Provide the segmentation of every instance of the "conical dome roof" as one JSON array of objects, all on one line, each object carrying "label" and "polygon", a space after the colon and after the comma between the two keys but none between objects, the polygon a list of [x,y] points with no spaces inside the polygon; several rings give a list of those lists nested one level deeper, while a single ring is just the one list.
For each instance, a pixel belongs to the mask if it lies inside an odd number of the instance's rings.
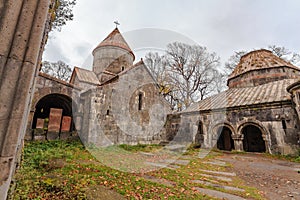
[{"label": "conical dome roof", "polygon": [[135,57],[131,49],[121,34],[118,28],[115,28],[99,45],[95,48],[93,52],[97,49],[101,47],[109,46],[113,46],[121,48],[128,51],[130,53]]},{"label": "conical dome roof", "polygon": [[248,53],[241,57],[240,61],[234,70],[229,77],[229,79],[233,78],[240,75],[250,71],[263,69],[267,68],[282,67],[284,66],[292,68],[299,70],[300,69],[296,67],[290,63],[274,55],[271,51],[263,49],[258,50],[252,51]]}]

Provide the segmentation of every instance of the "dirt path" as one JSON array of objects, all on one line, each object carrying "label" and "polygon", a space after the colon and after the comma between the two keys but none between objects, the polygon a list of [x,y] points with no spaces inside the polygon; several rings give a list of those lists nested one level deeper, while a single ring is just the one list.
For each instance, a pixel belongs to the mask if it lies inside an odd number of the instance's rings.
[{"label": "dirt path", "polygon": [[297,172],[300,171],[300,164],[266,157],[260,154],[230,154],[224,153],[219,159],[232,164],[233,170],[237,175],[239,177],[245,181],[247,185],[255,187],[262,191],[264,195],[267,199],[277,200],[282,199],[294,199],[300,200],[300,173]]}]

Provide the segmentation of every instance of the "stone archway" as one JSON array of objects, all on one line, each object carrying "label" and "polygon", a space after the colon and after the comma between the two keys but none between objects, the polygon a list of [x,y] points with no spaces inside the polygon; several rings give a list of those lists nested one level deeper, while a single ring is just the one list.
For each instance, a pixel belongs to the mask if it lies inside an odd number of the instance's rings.
[{"label": "stone archway", "polygon": [[[41,129],[41,124],[41,122],[43,127],[43,124],[47,123],[47,120],[49,120],[50,114],[50,113],[55,114],[54,111],[58,111],[59,115],[55,122],[53,122],[49,121],[49,125],[50,127],[50,123],[55,124],[53,125],[57,127],[57,130],[53,130],[56,134],[55,138],[52,139],[57,139],[59,133],[64,132],[71,132],[76,130],[73,118],[73,111],[74,103],[70,97],[63,94],[53,93],[45,96],[36,102],[35,106],[35,110],[32,121],[31,126],[32,130]],[[33,135],[34,139],[38,139],[34,136],[40,135],[44,135],[43,131],[41,130],[40,133],[33,131]],[[60,137],[64,137],[61,133]],[[47,139],[49,139],[48,136],[47,134]],[[48,132],[50,131],[49,129]],[[66,136],[67,137],[70,135]]]},{"label": "stone archway", "polygon": [[251,152],[266,152],[266,147],[265,143],[261,129],[253,124],[249,124],[249,125],[244,126],[241,131],[244,137],[243,138],[243,147],[244,151]]},{"label": "stone archway", "polygon": [[219,135],[217,142],[217,148],[221,150],[223,150],[230,151],[234,149],[234,142],[232,138],[232,133],[231,129],[226,126],[220,126],[217,131],[218,137]]}]

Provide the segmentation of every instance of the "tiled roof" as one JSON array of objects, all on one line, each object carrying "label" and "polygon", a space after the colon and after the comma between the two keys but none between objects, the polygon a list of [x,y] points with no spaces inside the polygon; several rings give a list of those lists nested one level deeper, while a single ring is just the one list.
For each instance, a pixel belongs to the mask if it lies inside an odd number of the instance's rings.
[{"label": "tiled roof", "polygon": [[119,47],[126,50],[132,54],[134,58],[134,55],[132,51],[127,43],[123,37],[118,29],[119,28],[115,28],[98,46],[94,49],[94,51],[100,47],[109,46],[114,46]]},{"label": "tiled roof", "polygon": [[285,66],[293,68],[298,70],[300,69],[290,63],[274,55],[271,51],[263,49],[259,49],[261,50],[256,50],[248,53],[241,57],[240,61],[234,70],[229,77],[229,79],[230,79],[246,72],[261,69],[279,67]]},{"label": "tiled roof", "polygon": [[195,103],[185,110],[180,113],[185,113],[198,111],[202,111],[214,109],[231,108],[243,106],[247,106],[268,103],[280,102],[290,100],[290,95],[287,91],[287,87],[295,82],[299,79],[286,79],[278,81],[272,82],[254,87],[236,88],[231,88],[219,94],[210,97],[196,103]]},{"label": "tiled roof", "polygon": [[75,67],[73,72],[72,75],[71,79],[73,78],[74,74],[75,73],[79,81],[82,82],[90,83],[92,84],[99,85],[100,83],[95,73],[92,71],[85,69],[77,67]]}]

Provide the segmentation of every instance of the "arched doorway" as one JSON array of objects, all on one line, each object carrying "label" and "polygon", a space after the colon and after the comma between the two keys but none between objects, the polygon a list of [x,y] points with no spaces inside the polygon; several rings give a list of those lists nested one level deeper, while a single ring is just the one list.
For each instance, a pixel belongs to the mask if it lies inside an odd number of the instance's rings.
[{"label": "arched doorway", "polygon": [[195,143],[195,147],[201,147],[203,145],[204,141],[204,136],[203,127],[203,123],[200,121],[199,120],[198,125],[197,134],[196,132],[194,143]]},{"label": "arched doorway", "polygon": [[219,137],[217,141],[217,148],[221,150],[223,150],[230,151],[234,149],[234,142],[231,136],[232,134],[231,130],[227,127],[226,126],[222,126],[218,128],[218,132],[217,132]]},{"label": "arched doorway", "polygon": [[256,126],[254,125],[247,125],[242,129],[242,133],[244,136],[243,143],[243,147],[245,151],[250,152],[266,152],[266,149],[265,142],[263,139],[261,130]]},{"label": "arched doorway", "polygon": [[35,107],[35,111],[32,123],[32,129],[35,129],[37,125],[37,120],[40,119],[44,119],[49,118],[51,108],[61,109],[62,111],[62,120],[64,116],[69,117],[71,117],[72,121],[71,119],[70,131],[74,131],[75,130],[75,126],[73,122],[72,107],[72,99],[69,97],[65,95],[59,94],[49,94],[40,99],[37,103]]}]

